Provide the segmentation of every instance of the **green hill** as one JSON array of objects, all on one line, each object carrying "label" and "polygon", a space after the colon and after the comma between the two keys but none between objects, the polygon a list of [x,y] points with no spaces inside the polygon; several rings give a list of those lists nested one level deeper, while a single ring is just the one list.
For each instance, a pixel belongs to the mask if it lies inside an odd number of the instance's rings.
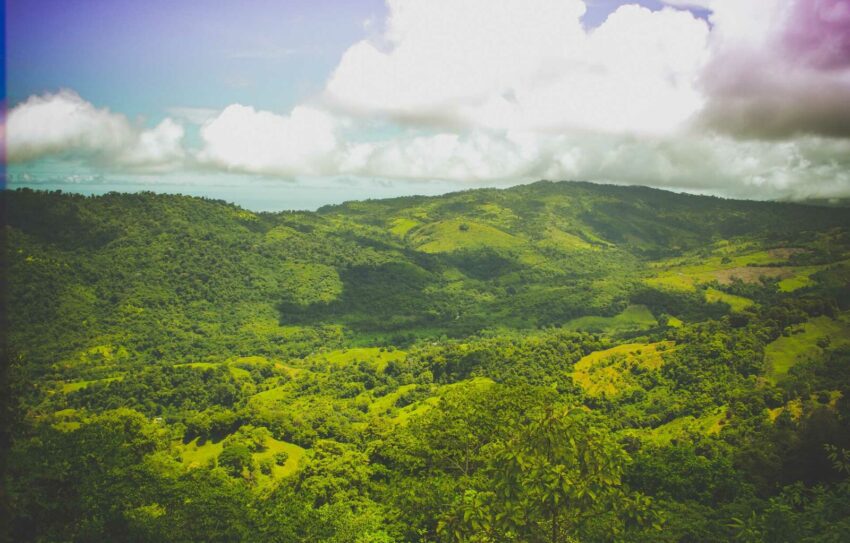
[{"label": "green hill", "polygon": [[[562,324],[581,317],[614,318],[638,298],[647,285],[667,290],[671,272],[650,266],[652,259],[710,253],[719,241],[745,239],[750,245],[740,250],[814,245],[817,233],[839,228],[835,238],[812,254],[784,253],[768,262],[781,270],[791,259],[824,265],[841,258],[847,243],[845,230],[850,221],[843,210],[672,194],[652,189],[585,184],[543,182],[506,190],[483,189],[446,195],[348,203],[308,213],[255,214],[220,201],[152,194],[84,196],[23,190],[2,193],[7,210],[12,343],[26,349],[45,371],[82,369],[91,374],[119,359],[151,358],[176,363],[223,356],[254,355],[290,356],[307,354],[318,345],[345,345],[352,335],[372,334],[378,342],[429,336],[463,336],[495,325],[523,329]],[[709,301],[732,300],[736,310],[746,305],[735,298],[713,294]],[[396,233],[401,220],[410,226],[401,240]]]},{"label": "green hill", "polygon": [[[850,455],[850,339],[846,325],[850,302],[850,216],[845,208],[730,200],[633,187],[543,181],[503,190],[479,189],[443,195],[345,203],[311,212],[254,213],[222,201],[150,193],[86,196],[25,190],[3,191],[5,257],[3,261],[8,430],[7,502],[13,541],[175,540],[255,541],[544,541],[669,541],[816,540],[826,526],[847,527],[846,455]],[[552,537],[552,514],[563,520]]]}]

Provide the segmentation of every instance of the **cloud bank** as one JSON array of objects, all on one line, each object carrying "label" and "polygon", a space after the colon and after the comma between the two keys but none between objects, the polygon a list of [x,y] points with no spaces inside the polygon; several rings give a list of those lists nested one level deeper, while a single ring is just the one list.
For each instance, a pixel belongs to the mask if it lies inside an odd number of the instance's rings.
[{"label": "cloud bank", "polygon": [[170,168],[180,164],[186,156],[182,144],[185,129],[168,117],[151,129],[144,129],[132,124],[126,116],[97,108],[72,91],[64,90],[57,93],[31,97],[11,110],[7,115],[6,134],[7,159],[10,163],[31,161],[47,157],[83,158],[97,164],[133,170],[153,171]]},{"label": "cloud bank", "polygon": [[[381,32],[348,48],[319,96],[282,114],[235,103],[218,112],[181,108],[152,129],[141,129],[123,116],[97,107],[68,91],[31,98],[11,109],[8,120],[8,160],[19,163],[47,157],[74,157],[111,168],[149,170],[168,168],[212,169],[282,177],[332,175],[451,180],[473,183],[515,182],[539,179],[578,179],[641,184],[750,198],[850,196],[850,5],[846,0],[668,0],[669,7],[654,12],[638,5],[622,5],[597,28],[586,30],[580,20],[587,6],[579,0],[387,0],[388,13]],[[197,126],[198,144],[187,145],[183,123]],[[708,22],[683,8],[696,6],[710,10]]]}]

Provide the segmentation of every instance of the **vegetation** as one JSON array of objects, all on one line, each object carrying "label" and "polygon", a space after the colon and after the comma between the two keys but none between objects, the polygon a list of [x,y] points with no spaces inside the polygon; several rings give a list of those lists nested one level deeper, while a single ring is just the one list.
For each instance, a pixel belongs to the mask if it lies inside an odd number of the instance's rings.
[{"label": "vegetation", "polygon": [[679,195],[645,188],[542,182],[513,188],[349,203],[312,212],[252,213],[221,201],[145,193],[92,197],[25,190],[3,192],[5,309],[3,429],[2,541],[311,541],[331,543],[447,542],[850,541],[850,218],[845,209]]}]

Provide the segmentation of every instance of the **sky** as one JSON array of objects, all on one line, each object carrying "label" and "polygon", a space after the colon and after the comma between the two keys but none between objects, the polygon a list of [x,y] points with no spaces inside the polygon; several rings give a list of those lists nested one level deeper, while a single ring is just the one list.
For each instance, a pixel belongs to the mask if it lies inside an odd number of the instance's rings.
[{"label": "sky", "polygon": [[6,0],[7,115],[3,127],[7,187],[25,186],[91,193],[146,190],[187,193],[225,199],[256,210],[308,209],[345,200],[443,192],[483,186],[506,186],[538,180],[586,180],[755,199],[850,198],[850,0],[310,0],[132,0]]}]

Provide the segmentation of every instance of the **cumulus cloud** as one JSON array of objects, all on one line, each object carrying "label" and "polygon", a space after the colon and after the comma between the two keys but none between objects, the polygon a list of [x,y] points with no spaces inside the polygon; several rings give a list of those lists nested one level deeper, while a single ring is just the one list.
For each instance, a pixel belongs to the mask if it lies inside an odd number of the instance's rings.
[{"label": "cumulus cloud", "polygon": [[128,168],[151,169],[170,166],[180,161],[185,154],[182,147],[183,127],[168,118],[152,129],[145,130],[131,124],[125,116],[105,109],[99,109],[72,91],[64,90],[57,93],[32,97],[12,108],[7,117],[7,160],[12,163],[34,160],[49,156],[55,156],[86,159],[102,164],[115,165]]},{"label": "cumulus cloud", "polygon": [[200,163],[229,170],[251,173],[267,173],[277,175],[318,174],[329,173],[337,145],[335,119],[327,113],[307,106],[297,106],[287,117],[266,111],[258,111],[251,107],[236,104],[227,107],[219,115],[205,123],[200,130],[204,146],[197,158]]},{"label": "cumulus cloud", "polygon": [[656,12],[637,6],[622,6],[600,27],[589,34],[580,23],[586,5],[580,0],[540,0],[530,3],[525,0],[389,0],[390,15],[382,44],[364,40],[348,49],[327,85],[326,98],[331,105],[358,116],[385,116],[402,123],[518,130],[580,130],[655,132],[672,130],[698,110],[702,101],[693,84],[705,59],[708,25],[687,12],[668,9]]},{"label": "cumulus cloud", "polygon": [[[138,169],[174,165],[283,177],[333,175],[488,183],[552,179],[578,179],[637,184],[750,197],[829,197],[850,195],[850,4],[845,0],[665,0],[666,8],[654,11],[638,5],[622,5],[595,29],[582,26],[583,0],[387,0],[388,14],[379,32],[347,49],[318,97],[287,112],[263,111],[235,103],[219,111],[183,107],[169,111],[174,118],[199,128],[199,149],[186,150],[182,124],[170,118],[151,129],[140,129],[121,115],[95,107],[71,92],[32,98],[12,109],[8,123],[10,161],[24,161],[50,156],[87,156],[92,161]],[[696,17],[688,8],[707,10],[709,17]]]},{"label": "cumulus cloud", "polygon": [[382,40],[361,41],[346,52],[326,87],[328,104],[352,116],[388,118],[406,127],[425,128],[425,134],[345,147],[339,168],[353,174],[464,180],[528,180],[542,177],[601,180],[759,197],[833,196],[850,193],[846,140],[833,141],[827,136],[843,136],[850,110],[842,59],[847,60],[843,10],[835,0],[670,0],[671,5],[712,9],[711,25],[688,12],[669,9],[654,12],[638,6],[621,6],[599,27],[588,32],[579,23],[585,4],[574,0],[518,2],[397,0],[389,2],[390,13]]}]

